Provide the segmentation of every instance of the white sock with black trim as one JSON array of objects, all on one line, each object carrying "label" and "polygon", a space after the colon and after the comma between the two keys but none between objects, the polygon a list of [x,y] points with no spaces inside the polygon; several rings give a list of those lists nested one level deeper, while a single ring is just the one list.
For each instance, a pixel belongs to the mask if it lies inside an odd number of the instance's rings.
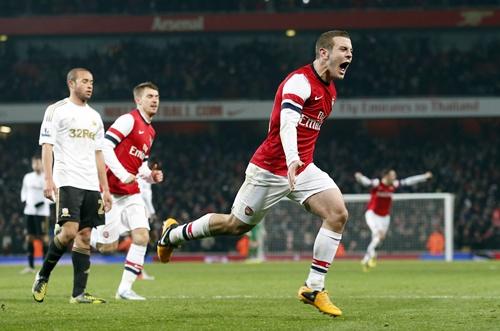
[{"label": "white sock with black trim", "polygon": [[306,281],[306,285],[311,289],[320,291],[324,289],[324,284],[326,275],[330,266],[333,261],[342,237],[342,234],[324,228],[320,228],[314,243],[313,252],[313,258],[309,275]]}]

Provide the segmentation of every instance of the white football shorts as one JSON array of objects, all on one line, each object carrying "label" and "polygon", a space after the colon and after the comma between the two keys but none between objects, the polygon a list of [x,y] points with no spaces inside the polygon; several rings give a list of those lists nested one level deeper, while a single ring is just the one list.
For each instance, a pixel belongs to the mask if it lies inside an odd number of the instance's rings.
[{"label": "white football shorts", "polygon": [[365,213],[365,218],[366,222],[370,229],[372,233],[372,235],[377,234],[380,232],[387,233],[389,227],[390,221],[390,215],[382,216],[378,215],[371,210],[367,210]]},{"label": "white football shorts", "polygon": [[244,223],[254,225],[259,223],[266,214],[268,210],[282,199],[286,197],[302,205],[306,199],[315,194],[329,189],[338,187],[330,176],[312,163],[307,166],[305,170],[296,177],[296,182],[294,191],[290,191],[287,177],[275,175],[269,171],[259,167],[255,164],[249,163],[246,172],[246,177],[244,182],[240,188],[232,206],[232,214]]},{"label": "white football shorts", "polygon": [[121,196],[117,195],[112,195],[113,203],[112,208],[109,212],[105,214],[105,225],[97,226],[97,242],[106,244],[108,243],[112,243],[118,240],[120,235],[126,232],[139,228],[143,228],[150,229],[149,224],[148,217],[144,201],[140,194],[134,194],[132,195],[125,195]]}]

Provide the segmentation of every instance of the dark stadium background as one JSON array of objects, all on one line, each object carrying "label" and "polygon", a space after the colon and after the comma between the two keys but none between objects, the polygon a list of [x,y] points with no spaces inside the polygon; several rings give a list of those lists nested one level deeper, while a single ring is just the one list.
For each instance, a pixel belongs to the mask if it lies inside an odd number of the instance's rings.
[{"label": "dark stadium background", "polygon": [[[473,112],[450,111],[448,115],[407,116],[351,117],[335,120],[335,115],[323,128],[315,155],[316,163],[331,174],[344,193],[366,193],[353,179],[355,170],[375,177],[381,169],[392,165],[402,177],[430,170],[435,179],[408,191],[431,192],[450,192],[455,194],[454,236],[456,250],[491,256],[500,249],[500,25],[500,0],[448,0],[381,1],[375,0],[325,1],[179,1],[140,0],[118,1],[6,0],[0,2],[0,124],[12,129],[0,133],[0,254],[21,256],[24,252],[24,223],[19,195],[23,175],[30,170],[30,157],[40,149],[37,145],[39,127],[45,106],[66,96],[65,75],[70,68],[80,66],[89,68],[95,76],[95,92],[91,103],[132,103],[130,91],[139,82],[150,80],[159,85],[163,104],[173,101],[196,102],[272,101],[278,83],[294,68],[312,61],[314,39],[322,32],[333,28],[349,30],[353,40],[354,60],[344,81],[337,85],[340,100],[390,99],[455,100],[463,104],[465,99],[490,105],[486,111],[479,107]],[[209,211],[228,212],[236,192],[243,180],[245,165],[267,131],[266,118],[247,120],[216,120],[170,119],[165,115],[156,122],[158,137],[153,148],[153,157],[160,161],[166,176],[166,183],[154,187],[155,204],[159,217],[174,216],[183,221],[194,219]],[[186,251],[228,252],[234,249],[236,239],[220,238],[207,247],[198,242],[184,247]]]}]

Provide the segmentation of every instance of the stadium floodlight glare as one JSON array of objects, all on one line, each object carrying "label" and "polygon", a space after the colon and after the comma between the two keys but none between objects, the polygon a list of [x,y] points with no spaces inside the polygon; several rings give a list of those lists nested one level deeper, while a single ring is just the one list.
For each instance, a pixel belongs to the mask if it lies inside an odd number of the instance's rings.
[{"label": "stadium floodlight glare", "polygon": [[295,37],[296,35],[296,30],[292,29],[287,29],[285,33],[286,36],[289,37]]},{"label": "stadium floodlight glare", "polygon": [[0,126],[0,133],[7,134],[11,133],[12,130],[11,127],[7,126]]}]

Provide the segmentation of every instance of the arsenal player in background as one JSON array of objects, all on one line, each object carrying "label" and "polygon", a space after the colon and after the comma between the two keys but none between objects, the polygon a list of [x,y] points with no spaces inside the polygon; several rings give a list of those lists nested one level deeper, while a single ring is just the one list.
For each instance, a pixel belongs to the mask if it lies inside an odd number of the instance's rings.
[{"label": "arsenal player in background", "polygon": [[370,179],[359,172],[355,172],[355,179],[364,186],[368,186],[372,187],[370,200],[365,213],[365,220],[372,233],[372,239],[367,249],[365,256],[361,262],[365,271],[376,266],[376,249],[385,238],[390,222],[390,212],[392,204],[392,195],[396,189],[402,186],[410,186],[427,180],[432,178],[432,172],[427,172],[423,174],[409,177],[404,179],[398,180],[395,170],[383,170],[381,179]]},{"label": "arsenal player in background", "polygon": [[161,170],[151,170],[147,163],[156,133],[151,123],[159,107],[159,91],[157,86],[150,82],[145,82],[136,86],[133,90],[133,94],[136,105],[136,109],[119,117],[106,132],[103,151],[107,169],[107,176],[114,205],[113,209],[106,214],[105,225],[100,226],[93,230],[91,236],[91,245],[101,252],[112,252],[117,249],[119,236],[125,232],[131,231],[132,243],[127,254],[121,281],[114,298],[128,300],[146,300],[132,290],[132,285],[142,272],[149,238],[149,232],[150,228],[145,204],[140,193],[140,189],[136,177],[140,177],[150,183],[158,183],[163,181],[163,174]]},{"label": "arsenal player in background", "polygon": [[[331,177],[314,164],[313,157],[316,141],[326,118],[330,115],[338,94],[333,81],[343,79],[354,54],[348,32],[335,30],[322,33],[316,41],[315,49],[316,57],[314,61],[290,73],[278,87],[271,115],[267,137],[254,154],[246,170],[246,178],[236,197],[230,214],[207,214],[192,222],[179,226],[175,220],[169,219],[164,222],[162,236],[158,243],[157,250],[160,261],[165,263],[169,261],[174,248],[187,241],[217,235],[241,235],[247,232],[260,222],[270,208],[283,198],[288,197],[322,220],[322,225],[314,243],[312,265],[304,285],[298,291],[299,300],[317,307],[322,312],[336,317],[343,313],[332,303],[324,287],[326,273],[334,258],[341,239],[348,214],[340,190]],[[280,222],[279,218],[269,221]]]}]

